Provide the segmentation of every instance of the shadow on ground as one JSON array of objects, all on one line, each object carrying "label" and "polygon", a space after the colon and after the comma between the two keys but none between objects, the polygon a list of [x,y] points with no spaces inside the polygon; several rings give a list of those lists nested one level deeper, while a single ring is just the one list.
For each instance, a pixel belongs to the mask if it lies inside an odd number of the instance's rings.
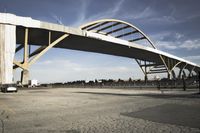
[{"label": "shadow on ground", "polygon": [[163,93],[157,94],[152,94],[148,93],[142,94],[127,94],[115,93],[111,93],[95,92],[73,92],[76,93],[89,94],[100,95],[115,96],[129,96],[131,97],[142,96],[154,98],[166,98],[164,99],[169,98],[200,98],[200,94],[198,93],[194,93],[190,94],[192,93],[186,94],[167,94]]},{"label": "shadow on ground", "polygon": [[169,104],[163,104],[165,105],[161,105],[144,109],[136,112],[121,113],[121,115],[127,116],[130,117],[138,118],[155,122],[162,123],[166,123],[176,125],[191,127],[196,128],[200,128],[200,106],[190,105]]}]

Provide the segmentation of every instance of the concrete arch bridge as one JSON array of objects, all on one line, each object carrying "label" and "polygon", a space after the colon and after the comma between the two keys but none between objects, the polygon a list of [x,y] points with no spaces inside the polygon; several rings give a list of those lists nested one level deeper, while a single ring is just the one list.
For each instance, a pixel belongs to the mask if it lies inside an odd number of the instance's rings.
[{"label": "concrete arch bridge", "polygon": [[[28,84],[29,76],[29,69],[31,65],[35,63],[38,59],[52,48],[59,48],[77,50],[106,54],[125,57],[134,59],[138,64],[144,74],[145,79],[146,81],[149,74],[163,73],[167,74],[168,78],[180,78],[182,74],[186,76],[185,72],[186,69],[189,73],[187,76],[191,76],[193,74],[198,74],[198,71],[200,71],[200,66],[196,64],[186,60],[162,51],[158,50],[151,40],[140,29],[133,25],[129,23],[120,20],[110,19],[105,19],[92,22],[81,26],[77,28],[68,27],[63,25],[54,24],[40,21],[32,19],[28,17],[24,17],[16,16],[12,14],[4,13],[0,13],[0,58],[1,56],[0,65],[0,84],[13,83],[13,69],[22,68],[22,73],[21,78],[23,84]],[[23,61],[18,61],[14,59],[14,55],[21,50],[23,50]],[[32,45],[38,46],[40,47],[33,51],[30,50]],[[175,67],[179,69],[179,73],[177,76],[174,71]]]}]

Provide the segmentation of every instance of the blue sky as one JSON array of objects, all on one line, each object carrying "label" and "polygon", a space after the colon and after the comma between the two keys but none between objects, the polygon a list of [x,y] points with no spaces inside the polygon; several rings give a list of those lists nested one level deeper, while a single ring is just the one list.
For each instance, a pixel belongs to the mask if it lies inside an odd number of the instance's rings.
[{"label": "blue sky", "polygon": [[[200,1],[198,0],[146,0],[56,0],[12,0],[13,1],[5,0],[0,0],[0,12],[6,12],[15,14],[21,16],[26,16],[43,21],[55,23],[61,23],[67,26],[77,27],[88,22],[104,18],[112,18],[119,19],[130,22],[139,28],[150,37],[157,47],[162,50],[191,61],[200,65],[200,25],[199,27],[200,19],[200,7],[199,9]],[[43,56],[39,61],[30,68],[31,79],[37,79],[41,82],[61,82],[77,80],[90,80],[106,78],[107,79],[111,78],[116,79],[120,78],[122,79],[135,78],[133,79],[143,78],[142,72],[133,59],[93,53],[69,50],[55,49],[51,49],[48,53]],[[19,79],[20,70],[15,71],[15,79]]]}]

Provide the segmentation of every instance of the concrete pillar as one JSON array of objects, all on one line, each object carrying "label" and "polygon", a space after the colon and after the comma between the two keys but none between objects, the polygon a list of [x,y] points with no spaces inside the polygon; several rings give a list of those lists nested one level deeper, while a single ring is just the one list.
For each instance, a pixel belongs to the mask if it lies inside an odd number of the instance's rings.
[{"label": "concrete pillar", "polygon": [[144,77],[145,83],[147,83],[148,79],[148,78],[146,73]]},{"label": "concrete pillar", "polygon": [[22,70],[21,75],[21,83],[24,85],[28,85],[29,77],[29,71],[27,70]]},{"label": "concrete pillar", "polygon": [[8,84],[13,83],[13,62],[15,53],[16,43],[16,26],[3,24],[0,24],[0,84]]},{"label": "concrete pillar", "polygon": [[167,75],[169,80],[171,80],[171,73],[167,73],[169,74]]},{"label": "concrete pillar", "polygon": [[184,78],[187,78],[186,73],[183,69],[183,74]]},{"label": "concrete pillar", "polygon": [[174,71],[173,69],[172,72],[171,71],[173,79],[174,79],[178,78],[176,77],[176,73]]},{"label": "concrete pillar", "polygon": [[181,69],[179,70],[178,79],[181,79],[182,70],[184,69]]}]

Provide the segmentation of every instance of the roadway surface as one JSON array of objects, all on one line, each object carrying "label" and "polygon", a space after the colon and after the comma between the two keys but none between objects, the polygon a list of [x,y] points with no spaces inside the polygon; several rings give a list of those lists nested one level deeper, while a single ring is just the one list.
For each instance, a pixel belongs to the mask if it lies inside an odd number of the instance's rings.
[{"label": "roadway surface", "polygon": [[0,133],[34,133],[38,132],[47,133],[55,133],[53,132],[63,133],[98,132],[96,133],[115,132],[123,133],[130,132],[153,132],[170,132],[179,133],[200,132],[200,95],[194,94],[190,94],[193,92],[186,92],[176,91],[172,92],[168,91],[163,93],[155,90],[132,90],[128,89],[124,90],[120,89],[91,89],[85,88],[79,89],[75,88],[69,89],[60,88],[56,89],[48,89],[43,89],[21,90],[17,93],[10,93],[8,94],[0,93]]}]

